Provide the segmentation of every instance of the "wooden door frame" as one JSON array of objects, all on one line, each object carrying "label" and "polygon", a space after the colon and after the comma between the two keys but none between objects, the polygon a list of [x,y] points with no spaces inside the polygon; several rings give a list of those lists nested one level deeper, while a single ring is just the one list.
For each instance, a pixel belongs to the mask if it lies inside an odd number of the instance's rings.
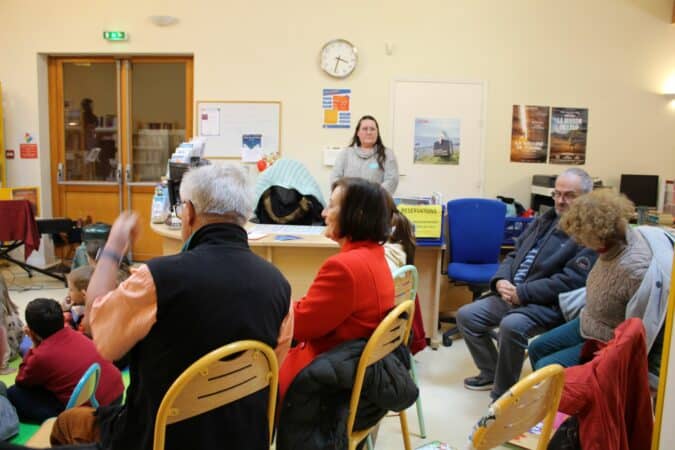
[{"label": "wooden door frame", "polygon": [[[117,147],[121,168],[123,172],[122,181],[119,186],[123,209],[137,208],[132,201],[134,194],[146,195],[154,191],[154,185],[129,185],[124,172],[132,154],[130,135],[133,131],[129,122],[130,116],[130,105],[125,96],[130,100],[131,86],[128,63],[185,63],[185,135],[188,140],[193,135],[194,119],[194,60],[192,55],[159,55],[155,56],[137,55],[109,55],[105,56],[48,56],[49,125],[51,146],[50,171],[50,183],[52,190],[52,204],[54,215],[64,215],[66,211],[66,192],[101,192],[110,190],[109,186],[81,185],[62,185],[58,183],[57,174],[59,162],[65,163],[65,131],[62,123],[64,115],[63,63],[85,63],[120,62],[120,67],[117,71],[118,89],[118,113],[119,140]],[[161,255],[161,246],[159,246],[157,255],[142,254],[142,259]]]}]

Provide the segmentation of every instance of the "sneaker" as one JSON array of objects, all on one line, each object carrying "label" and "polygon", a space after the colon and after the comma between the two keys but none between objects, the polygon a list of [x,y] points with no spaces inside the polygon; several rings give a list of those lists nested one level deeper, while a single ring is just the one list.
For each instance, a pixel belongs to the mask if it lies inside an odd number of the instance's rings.
[{"label": "sneaker", "polygon": [[464,379],[464,386],[466,389],[478,391],[483,391],[492,390],[494,383],[492,379],[486,378],[481,375],[475,376]]}]

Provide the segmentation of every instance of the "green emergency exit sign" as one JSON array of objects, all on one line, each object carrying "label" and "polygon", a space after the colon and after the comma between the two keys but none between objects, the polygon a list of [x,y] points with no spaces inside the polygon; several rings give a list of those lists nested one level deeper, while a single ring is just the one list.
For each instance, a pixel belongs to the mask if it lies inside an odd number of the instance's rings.
[{"label": "green emergency exit sign", "polygon": [[124,31],[104,31],[103,34],[104,39],[110,41],[124,41],[128,40],[128,34]]}]

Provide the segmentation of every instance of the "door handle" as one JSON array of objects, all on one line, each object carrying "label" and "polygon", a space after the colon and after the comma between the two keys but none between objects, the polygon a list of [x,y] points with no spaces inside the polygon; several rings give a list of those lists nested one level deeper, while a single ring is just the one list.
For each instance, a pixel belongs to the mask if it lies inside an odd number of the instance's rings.
[{"label": "door handle", "polygon": [[62,182],[63,180],[63,163],[58,163],[57,168],[57,182]]},{"label": "door handle", "polygon": [[122,184],[122,171],[120,167],[118,166],[116,169],[115,173],[116,181],[119,183],[117,184]]},{"label": "door handle", "polygon": [[131,182],[132,180],[132,169],[131,164],[127,164],[125,167],[125,178],[127,183]]}]

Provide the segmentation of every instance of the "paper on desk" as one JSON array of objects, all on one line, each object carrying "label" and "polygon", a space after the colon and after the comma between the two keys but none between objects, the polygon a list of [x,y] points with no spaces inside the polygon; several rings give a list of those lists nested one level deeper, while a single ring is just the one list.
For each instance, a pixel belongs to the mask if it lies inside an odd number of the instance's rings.
[{"label": "paper on desk", "polygon": [[325,232],[325,227],[321,226],[290,225],[264,224],[257,224],[252,228],[250,232],[264,233],[269,234],[305,235],[321,235]]},{"label": "paper on desk", "polygon": [[267,234],[268,233],[263,233],[258,231],[254,231],[254,230],[248,233],[248,240],[257,240],[262,238],[266,236]]}]

